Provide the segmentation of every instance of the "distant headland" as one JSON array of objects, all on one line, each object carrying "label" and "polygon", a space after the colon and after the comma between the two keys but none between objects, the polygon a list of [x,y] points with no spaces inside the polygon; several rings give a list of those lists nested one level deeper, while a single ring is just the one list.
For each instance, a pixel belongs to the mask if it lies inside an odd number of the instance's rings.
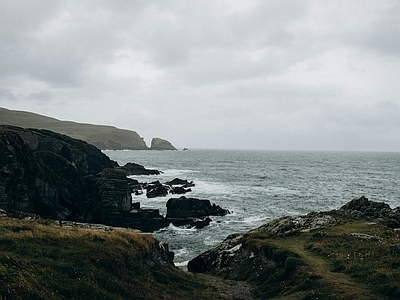
[{"label": "distant headland", "polygon": [[141,136],[135,131],[121,129],[111,126],[88,124],[69,121],[63,121],[53,118],[34,113],[22,111],[10,110],[0,107],[0,124],[16,126],[24,128],[46,129],[58,133],[67,135],[73,138],[82,140],[102,150],[177,150],[169,141],[155,137],[151,142],[151,146],[149,148]]}]

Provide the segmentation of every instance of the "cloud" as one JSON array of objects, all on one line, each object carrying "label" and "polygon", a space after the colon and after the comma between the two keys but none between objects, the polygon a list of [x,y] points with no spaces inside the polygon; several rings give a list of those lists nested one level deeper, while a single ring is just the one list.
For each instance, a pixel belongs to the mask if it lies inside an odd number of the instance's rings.
[{"label": "cloud", "polygon": [[0,27],[0,105],[12,109],[32,111],[65,120],[112,125],[137,131],[148,140],[155,136],[167,138],[178,146],[210,148],[216,147],[282,149],[358,149],[399,151],[400,147],[393,139],[400,134],[399,60],[400,5],[395,1],[339,1],[323,2],[315,0],[289,2],[275,1],[148,1],[76,1],[60,2],[40,0],[36,1],[2,1]]}]

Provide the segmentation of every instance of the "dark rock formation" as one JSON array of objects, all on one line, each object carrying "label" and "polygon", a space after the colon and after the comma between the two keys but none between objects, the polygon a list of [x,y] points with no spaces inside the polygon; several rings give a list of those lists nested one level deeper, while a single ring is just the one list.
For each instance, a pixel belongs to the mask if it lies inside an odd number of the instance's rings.
[{"label": "dark rock formation", "polygon": [[193,187],[196,185],[192,182],[194,181],[183,180],[183,179],[176,178],[172,180],[165,183],[167,185],[172,186],[179,185],[183,187]]},{"label": "dark rock formation", "polygon": [[121,167],[120,168],[125,170],[128,176],[135,175],[159,175],[160,173],[160,171],[156,170],[147,169],[143,166],[138,164],[132,163],[128,163]]},{"label": "dark rock formation", "polygon": [[153,138],[151,142],[151,146],[150,149],[153,150],[177,150],[169,141],[159,138]]},{"label": "dark rock formation", "polygon": [[48,218],[86,222],[102,223],[107,225],[129,227],[149,231],[153,231],[168,225],[168,221],[159,214],[158,210],[142,209],[132,210],[131,188],[132,180],[127,179],[125,169],[119,167],[98,149],[88,143],[45,130],[29,129],[7,126],[0,126],[0,207],[6,210],[37,214],[43,217]]},{"label": "dark rock formation", "polygon": [[203,219],[197,219],[191,222],[189,226],[189,228],[194,228],[201,229],[209,225],[212,220],[208,217],[207,217]]},{"label": "dark rock formation", "polygon": [[212,215],[217,216],[223,216],[229,213],[229,211],[220,207],[220,206],[215,204],[211,204],[209,200],[202,200],[194,198],[187,198],[183,196],[179,198],[170,198],[167,202],[167,218],[176,219],[195,218],[199,218]]},{"label": "dark rock formation", "polygon": [[167,196],[169,191],[169,187],[160,183],[161,182],[157,181],[152,183],[151,183],[146,186],[146,197],[148,198],[163,197]]},{"label": "dark rock formation", "polygon": [[363,196],[359,198],[355,198],[340,208],[339,212],[349,217],[355,218],[366,217],[378,218],[389,217],[393,212],[389,205],[382,202],[376,202],[370,201],[365,197]]}]

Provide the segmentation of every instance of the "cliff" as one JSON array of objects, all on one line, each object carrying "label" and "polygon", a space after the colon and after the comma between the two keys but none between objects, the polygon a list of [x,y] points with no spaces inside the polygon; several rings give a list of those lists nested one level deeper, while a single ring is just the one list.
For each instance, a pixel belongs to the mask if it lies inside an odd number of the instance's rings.
[{"label": "cliff", "polygon": [[147,150],[149,149],[143,139],[134,131],[121,129],[111,126],[98,125],[78,123],[74,122],[57,120],[57,119],[29,112],[9,110],[4,108],[0,108],[0,124],[9,125],[26,128],[46,129],[58,133],[67,135],[73,138],[82,140],[102,150],[121,150],[125,149],[134,150]]},{"label": "cliff", "polygon": [[158,170],[148,170],[141,166],[134,164],[129,164],[125,167],[120,167],[116,162],[112,161],[97,148],[83,141],[49,131],[36,129],[26,129],[10,126],[0,126],[0,207],[7,210],[38,214],[42,217],[85,222],[94,222],[117,226],[131,227],[147,231],[154,231],[169,224],[156,210],[137,210],[132,214],[132,199],[127,177],[133,171],[137,174],[156,174]]}]

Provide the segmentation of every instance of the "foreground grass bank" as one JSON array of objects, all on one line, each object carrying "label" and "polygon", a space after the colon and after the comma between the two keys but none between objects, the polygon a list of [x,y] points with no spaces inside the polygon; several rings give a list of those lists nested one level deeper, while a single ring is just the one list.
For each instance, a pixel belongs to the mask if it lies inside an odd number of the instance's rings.
[{"label": "foreground grass bank", "polygon": [[347,220],[338,218],[339,222],[336,226],[326,227],[284,236],[275,237],[259,232],[250,232],[242,236],[237,242],[242,248],[242,255],[248,258],[228,261],[226,266],[210,273],[232,280],[245,280],[254,284],[255,288],[255,297],[261,299],[342,299],[400,299],[400,232],[385,225],[383,220],[372,222],[368,220]]},{"label": "foreground grass bank", "polygon": [[92,230],[52,226],[48,226],[49,221],[29,221],[10,219],[0,219],[0,299],[180,299],[221,299],[219,295],[202,283],[193,275],[160,260],[157,250],[158,243],[152,235],[139,233],[125,229],[114,229],[110,231]]}]

